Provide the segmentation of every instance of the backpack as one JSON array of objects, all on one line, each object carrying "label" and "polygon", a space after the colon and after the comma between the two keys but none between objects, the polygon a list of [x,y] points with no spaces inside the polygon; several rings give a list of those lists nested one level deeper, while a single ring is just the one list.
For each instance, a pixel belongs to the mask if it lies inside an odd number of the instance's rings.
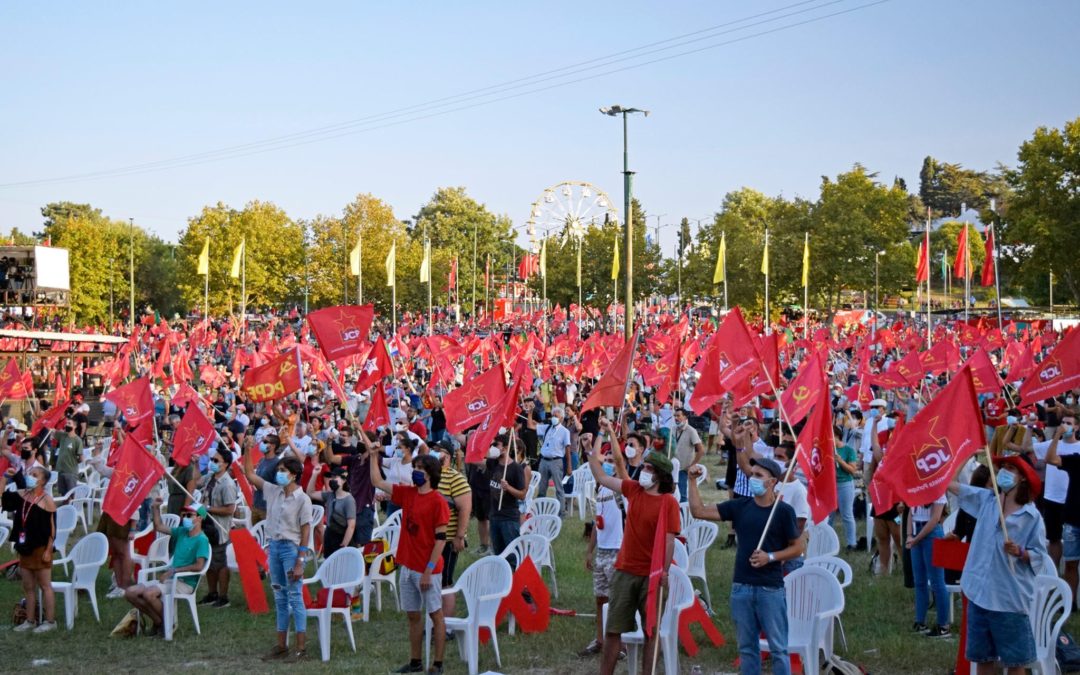
[{"label": "backpack", "polygon": [[1070,634],[1063,630],[1059,634],[1056,646],[1055,654],[1057,663],[1063,673],[1075,672],[1080,671],[1080,646]]}]

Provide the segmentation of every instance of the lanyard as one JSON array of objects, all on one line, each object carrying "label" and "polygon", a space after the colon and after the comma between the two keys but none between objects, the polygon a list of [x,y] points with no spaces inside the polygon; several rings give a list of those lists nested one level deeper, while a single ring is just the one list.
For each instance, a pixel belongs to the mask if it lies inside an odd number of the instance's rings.
[{"label": "lanyard", "polygon": [[38,496],[38,498],[32,502],[23,497],[23,505],[21,511],[21,518],[23,526],[25,528],[27,517],[33,507],[37,505],[43,498],[44,494]]}]

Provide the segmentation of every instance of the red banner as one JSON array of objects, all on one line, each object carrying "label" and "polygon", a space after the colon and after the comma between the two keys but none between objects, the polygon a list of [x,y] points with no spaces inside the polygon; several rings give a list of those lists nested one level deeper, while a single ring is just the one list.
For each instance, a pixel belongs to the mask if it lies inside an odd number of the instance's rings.
[{"label": "red banner", "polygon": [[103,500],[102,510],[120,525],[126,524],[164,472],[164,467],[156,458],[139,445],[135,439],[129,435],[120,449],[120,453]]},{"label": "red banner", "polygon": [[172,459],[178,466],[186,466],[190,463],[192,456],[205,454],[211,450],[218,439],[213,425],[200,408],[196,405],[188,408],[176,430],[173,439]]},{"label": "red banner", "polygon": [[446,429],[451,433],[460,433],[472,426],[481,422],[483,418],[504,394],[506,390],[504,370],[501,364],[497,364],[470,381],[446,394],[444,398],[444,409],[446,420]]},{"label": "red banner", "polygon": [[807,498],[811,511],[812,522],[819,523],[837,509],[838,500],[837,492],[835,456],[835,441],[833,433],[829,398],[820,399],[814,410],[814,414],[800,433],[797,442],[797,461],[807,479]]},{"label": "red banner", "polygon": [[150,388],[150,382],[148,378],[142,377],[105,394],[104,398],[113,402],[128,424],[134,426],[154,416],[154,403]]},{"label": "red banner", "polygon": [[299,390],[304,385],[298,347],[283,353],[271,361],[261,366],[247,370],[244,374],[242,389],[252,402],[262,402],[280,399]]},{"label": "red banner", "polygon": [[369,347],[368,335],[374,316],[374,305],[368,304],[361,306],[350,305],[330,307],[310,313],[307,317],[308,322],[321,350],[329,361],[361,353]]},{"label": "red banner", "polygon": [[1066,334],[1062,340],[1048,356],[1035,366],[1032,372],[1025,380],[1020,389],[1021,403],[1025,405],[1051,397],[1068,390],[1080,386],[1080,329],[1074,328]]}]

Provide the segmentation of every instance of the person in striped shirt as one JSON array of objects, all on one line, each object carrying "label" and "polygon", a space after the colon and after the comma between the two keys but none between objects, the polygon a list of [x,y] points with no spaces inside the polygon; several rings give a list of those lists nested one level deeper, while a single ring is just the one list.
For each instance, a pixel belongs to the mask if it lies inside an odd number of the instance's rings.
[{"label": "person in striped shirt", "polygon": [[[454,466],[455,451],[452,440],[445,439],[430,451],[439,458],[442,466],[442,472],[438,489],[448,503],[450,515],[447,531],[447,543],[442,552],[444,563],[442,574],[442,588],[448,588],[453,585],[455,568],[458,555],[466,546],[465,540],[472,506],[472,493],[468,481]],[[442,597],[444,616],[453,616],[455,609],[455,596],[448,594]]]}]

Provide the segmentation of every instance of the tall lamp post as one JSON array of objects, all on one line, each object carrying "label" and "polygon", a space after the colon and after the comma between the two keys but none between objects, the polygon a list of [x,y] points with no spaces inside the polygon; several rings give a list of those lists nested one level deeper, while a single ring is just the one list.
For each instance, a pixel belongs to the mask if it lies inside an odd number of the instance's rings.
[{"label": "tall lamp post", "polygon": [[129,218],[129,331],[133,332],[135,319],[134,315],[135,311],[134,288],[134,229],[133,218]]},{"label": "tall lamp post", "polygon": [[633,228],[632,197],[632,180],[633,172],[629,171],[628,160],[628,127],[627,116],[634,113],[641,113],[648,117],[649,110],[614,105],[609,107],[602,107],[598,110],[603,114],[614,117],[621,115],[623,122],[623,135],[624,215],[625,224],[624,237],[625,272],[626,276],[625,295],[625,316],[624,334],[627,341],[632,339],[634,329],[633,280],[632,234]]},{"label": "tall lamp post", "polygon": [[875,251],[875,282],[874,305],[874,314],[872,328],[872,336],[876,335],[876,325],[878,321],[879,293],[879,257],[887,252],[883,250]]}]

